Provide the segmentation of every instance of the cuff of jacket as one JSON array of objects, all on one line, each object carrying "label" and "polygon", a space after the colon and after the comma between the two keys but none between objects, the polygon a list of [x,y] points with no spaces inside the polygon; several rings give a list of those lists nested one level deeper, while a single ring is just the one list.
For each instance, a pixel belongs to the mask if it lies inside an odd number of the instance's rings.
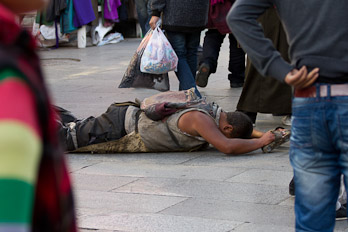
[{"label": "cuff of jacket", "polygon": [[285,82],[285,78],[288,73],[294,69],[294,67],[290,65],[290,64],[286,62],[280,57],[278,59],[274,60],[270,66],[267,76],[271,76],[284,83]]},{"label": "cuff of jacket", "polygon": [[160,17],[161,13],[161,12],[157,10],[153,10],[152,12],[152,16],[155,16]]}]

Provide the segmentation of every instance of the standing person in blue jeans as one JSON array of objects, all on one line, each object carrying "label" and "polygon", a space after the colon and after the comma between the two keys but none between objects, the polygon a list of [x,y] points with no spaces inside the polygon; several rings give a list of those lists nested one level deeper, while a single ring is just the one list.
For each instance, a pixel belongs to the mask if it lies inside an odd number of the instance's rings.
[{"label": "standing person in blue jeans", "polygon": [[[325,1],[308,0],[304,1],[295,0],[237,0],[227,17],[228,24],[244,50],[246,51],[254,65],[262,75],[271,76],[294,87],[294,97],[292,105],[292,131],[290,147],[290,160],[294,170],[296,231],[333,231],[335,223],[335,211],[340,185],[341,174],[345,175],[344,182],[347,187],[348,165],[348,24],[348,5],[345,0]],[[275,5],[285,30],[289,44],[289,55],[291,64],[284,61],[273,46],[270,40],[266,39],[256,19],[266,10]]]},{"label": "standing person in blue jeans", "polygon": [[166,30],[167,37],[178,57],[178,64],[176,74],[179,81],[179,90],[186,90],[194,87],[197,95],[201,98],[201,95],[198,90],[195,82],[195,78],[197,66],[197,51],[200,41],[200,35],[202,30],[204,29],[208,19],[209,0],[150,0],[150,2],[152,13],[152,17],[150,21],[150,26],[154,29],[158,20],[159,20],[162,13],[162,29]]}]

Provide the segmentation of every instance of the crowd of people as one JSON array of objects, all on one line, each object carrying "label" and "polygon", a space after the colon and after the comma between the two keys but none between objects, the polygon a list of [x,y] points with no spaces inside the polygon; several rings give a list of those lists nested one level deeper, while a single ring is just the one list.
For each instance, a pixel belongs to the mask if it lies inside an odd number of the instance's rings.
[{"label": "crowd of people", "polygon": [[[0,231],[76,231],[74,202],[68,173],[63,152],[119,140],[131,134],[138,139],[142,152],[173,151],[184,151],[201,148],[210,144],[223,153],[230,154],[246,153],[274,143],[279,144],[278,137],[283,143],[289,134],[282,128],[263,133],[254,129],[257,113],[269,113],[279,116],[291,117],[290,161],[294,171],[294,177],[290,185],[290,193],[295,196],[296,231],[333,231],[336,217],[344,218],[347,214],[345,193],[348,171],[348,37],[348,19],[346,15],[348,7],[344,0],[337,0],[334,5],[330,2],[277,0],[181,0],[160,0],[136,1],[139,18],[143,30],[155,27],[160,18],[167,37],[178,57],[178,67],[175,73],[179,81],[179,89],[185,100],[176,102],[157,102],[146,110],[136,103],[113,104],[99,118],[91,117],[86,120],[78,120],[65,109],[52,107],[35,49],[35,39],[18,24],[18,15],[29,11],[42,9],[48,0],[0,0],[0,114],[0,146],[2,150],[0,157]],[[223,40],[228,35],[230,45],[228,75],[231,88],[243,88],[236,112],[225,112],[216,104],[204,101],[198,87],[207,87],[209,76],[216,71],[220,48]],[[197,65],[197,54],[202,30],[206,29],[202,60]],[[162,140],[153,140],[159,133]],[[248,58],[245,68],[245,52]]]}]

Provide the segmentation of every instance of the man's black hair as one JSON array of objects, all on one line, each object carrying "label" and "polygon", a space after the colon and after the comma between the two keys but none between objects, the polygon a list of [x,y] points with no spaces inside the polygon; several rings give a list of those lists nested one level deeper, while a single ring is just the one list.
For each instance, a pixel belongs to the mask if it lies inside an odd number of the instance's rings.
[{"label": "man's black hair", "polygon": [[231,135],[234,138],[240,138],[247,139],[251,138],[252,130],[253,132],[253,125],[251,119],[245,114],[241,112],[235,111],[237,112],[227,112],[227,122],[234,127],[233,128]]}]

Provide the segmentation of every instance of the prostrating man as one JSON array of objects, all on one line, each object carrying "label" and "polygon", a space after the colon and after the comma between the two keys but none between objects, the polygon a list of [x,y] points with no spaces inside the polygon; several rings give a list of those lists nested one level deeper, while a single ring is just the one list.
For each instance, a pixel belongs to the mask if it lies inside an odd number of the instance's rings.
[{"label": "prostrating man", "polygon": [[194,88],[185,91],[161,93],[143,101],[140,108],[131,103],[119,104],[112,104],[105,113],[97,117],[90,117],[84,120],[64,120],[67,113],[61,109],[62,120],[61,137],[68,151],[77,151],[110,152],[155,152],[178,151],[189,151],[201,148],[209,143],[224,154],[243,154],[261,148],[275,140],[275,135],[271,132],[262,133],[254,130],[250,119],[244,114],[240,112],[224,112],[216,103],[209,103],[195,95]]}]

